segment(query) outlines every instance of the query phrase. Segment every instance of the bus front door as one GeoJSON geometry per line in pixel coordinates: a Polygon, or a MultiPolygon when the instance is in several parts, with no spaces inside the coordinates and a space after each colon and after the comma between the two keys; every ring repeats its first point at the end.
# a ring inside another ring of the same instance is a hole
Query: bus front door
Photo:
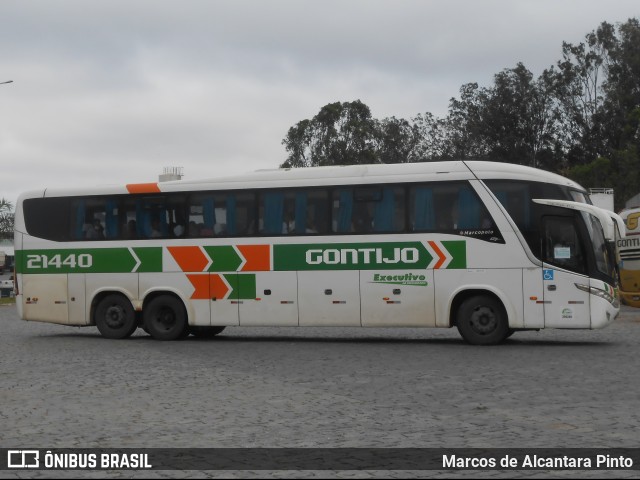
{"type": "Polygon", "coordinates": [[[588,278],[569,272],[558,269],[544,263],[543,273],[544,291],[544,315],[546,328],[588,328],[590,324],[589,294],[577,288],[575,283],[588,283],[588,278]]]}
{"type": "Polygon", "coordinates": [[[579,237],[576,222],[574,216],[545,216],[542,221],[543,231],[543,287],[545,328],[590,328],[590,315],[589,294],[577,288],[576,284],[588,284],[589,280],[586,275],[585,256],[579,237]]]}

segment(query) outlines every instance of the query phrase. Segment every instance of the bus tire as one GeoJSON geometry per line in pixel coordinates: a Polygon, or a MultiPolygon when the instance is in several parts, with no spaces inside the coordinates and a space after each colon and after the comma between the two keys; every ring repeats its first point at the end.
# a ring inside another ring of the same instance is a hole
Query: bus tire
{"type": "Polygon", "coordinates": [[[100,300],[94,312],[94,322],[100,332],[105,338],[116,339],[122,339],[127,338],[133,334],[137,327],[136,315],[131,303],[124,295],[118,294],[109,294],[100,300]]]}
{"type": "Polygon", "coordinates": [[[150,334],[154,339],[166,341],[174,340],[184,338],[188,332],[188,321],[186,311],[182,301],[171,295],[161,295],[150,300],[148,304],[144,306],[143,313],[143,317],[144,325],[150,334]]]}
{"type": "Polygon", "coordinates": [[[191,326],[190,329],[190,333],[194,336],[198,338],[212,338],[222,332],[226,327],[222,326],[191,326]]]}
{"type": "Polygon", "coordinates": [[[475,345],[494,345],[503,341],[507,336],[509,332],[509,328],[507,316],[503,306],[496,298],[486,295],[475,295],[464,300],[460,305],[456,314],[456,325],[460,334],[466,342],[475,345]]]}

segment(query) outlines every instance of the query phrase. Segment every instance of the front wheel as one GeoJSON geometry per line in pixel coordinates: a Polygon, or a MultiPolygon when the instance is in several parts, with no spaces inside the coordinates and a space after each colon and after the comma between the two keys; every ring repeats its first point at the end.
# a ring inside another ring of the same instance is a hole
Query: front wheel
{"type": "Polygon", "coordinates": [[[456,325],[460,333],[464,340],[471,344],[478,345],[493,345],[501,342],[509,335],[509,328],[507,316],[503,306],[499,301],[492,297],[485,295],[477,295],[464,300],[457,310],[456,319],[456,325]]]}
{"type": "Polygon", "coordinates": [[[143,313],[143,319],[145,328],[153,338],[159,340],[174,340],[185,337],[188,332],[188,323],[186,311],[182,302],[176,297],[169,295],[162,295],[152,299],[144,308],[143,313]]]}
{"type": "Polygon", "coordinates": [[[120,339],[127,338],[133,334],[137,327],[137,323],[135,313],[131,302],[124,296],[120,294],[111,294],[104,297],[98,304],[95,310],[94,317],[95,324],[102,335],[107,338],[114,339],[120,339]]]}

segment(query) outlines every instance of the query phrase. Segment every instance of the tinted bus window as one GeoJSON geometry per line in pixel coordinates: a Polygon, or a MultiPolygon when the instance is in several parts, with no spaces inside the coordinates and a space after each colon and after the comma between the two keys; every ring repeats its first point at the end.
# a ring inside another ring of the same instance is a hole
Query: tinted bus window
{"type": "Polygon", "coordinates": [[[412,185],[409,189],[409,219],[411,232],[438,232],[468,235],[481,238],[485,236],[501,238],[493,220],[486,208],[471,186],[466,182],[440,182],[412,185]]]}
{"type": "Polygon", "coordinates": [[[77,241],[92,240],[119,239],[121,230],[119,223],[119,214],[120,212],[117,197],[91,197],[89,198],[72,198],[70,201],[70,215],[71,223],[70,238],[77,241]]]}
{"type": "Polygon", "coordinates": [[[327,220],[328,192],[324,190],[270,190],[260,192],[259,211],[259,234],[264,235],[294,235],[327,233],[327,220]]]}
{"type": "Polygon", "coordinates": [[[404,188],[400,187],[371,185],[364,187],[351,187],[334,189],[332,204],[332,231],[338,233],[387,233],[404,231],[405,209],[404,188]]]}
{"type": "Polygon", "coordinates": [[[507,211],[524,237],[532,252],[537,258],[542,258],[540,226],[540,218],[544,213],[549,211],[548,207],[532,202],[532,199],[556,199],[573,200],[568,188],[558,185],[533,182],[505,180],[487,180],[485,183],[507,211]]]}
{"type": "Polygon", "coordinates": [[[190,195],[187,218],[187,236],[194,237],[235,236],[251,235],[256,233],[255,218],[255,195],[250,192],[208,192],[190,195]]]}
{"type": "Polygon", "coordinates": [[[69,213],[69,199],[65,198],[37,198],[35,199],[28,199],[23,202],[25,224],[28,233],[33,236],[56,241],[68,241],[70,228],[69,213]]]}

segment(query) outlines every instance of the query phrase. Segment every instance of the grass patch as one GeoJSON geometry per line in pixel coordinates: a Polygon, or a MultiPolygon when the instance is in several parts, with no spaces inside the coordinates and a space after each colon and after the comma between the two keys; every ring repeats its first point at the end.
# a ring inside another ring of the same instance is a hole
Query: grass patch
{"type": "Polygon", "coordinates": [[[0,298],[0,305],[11,305],[15,304],[15,298],[11,298],[7,297],[5,298],[0,298]]]}

